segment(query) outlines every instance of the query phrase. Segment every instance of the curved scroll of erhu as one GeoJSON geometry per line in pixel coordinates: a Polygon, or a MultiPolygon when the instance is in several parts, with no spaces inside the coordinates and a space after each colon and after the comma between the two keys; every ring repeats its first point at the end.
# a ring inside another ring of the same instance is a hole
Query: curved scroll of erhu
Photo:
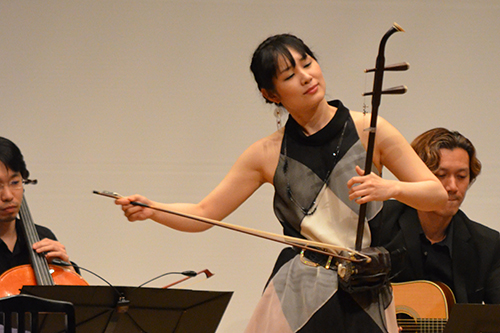
{"type": "MultiPolygon", "coordinates": [[[[372,69],[366,69],[364,73],[375,72],[373,88],[372,92],[367,92],[362,95],[365,96],[372,95],[371,103],[372,107],[368,143],[366,160],[365,165],[365,175],[370,174],[372,166],[378,111],[382,94],[404,94],[408,89],[404,86],[400,86],[382,90],[382,85],[384,73],[386,71],[406,71],[409,67],[409,63],[401,63],[385,67],[385,59],[384,55],[386,42],[390,36],[396,32],[405,32],[397,23],[394,23],[392,27],[385,34],[380,42],[379,51],[376,61],[376,67],[372,69]]],[[[355,250],[361,250],[367,204],[365,203],[360,206],[358,224],[356,237],[355,250]]]]}

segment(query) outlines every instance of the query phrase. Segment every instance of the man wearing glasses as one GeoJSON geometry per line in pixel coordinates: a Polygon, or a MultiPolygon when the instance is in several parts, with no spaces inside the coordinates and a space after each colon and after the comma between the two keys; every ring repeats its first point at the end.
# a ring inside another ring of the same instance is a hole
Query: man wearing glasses
{"type": "MultiPolygon", "coordinates": [[[[18,216],[23,198],[23,183],[28,179],[29,175],[22,153],[14,143],[6,138],[0,137],[0,274],[14,267],[30,263],[29,251],[31,251],[24,238],[20,221],[18,216]]],[[[33,244],[33,250],[39,253],[45,253],[46,260],[50,263],[55,257],[69,263],[69,258],[64,245],[58,242],[54,234],[46,227],[35,225],[40,241],[33,244]]]]}

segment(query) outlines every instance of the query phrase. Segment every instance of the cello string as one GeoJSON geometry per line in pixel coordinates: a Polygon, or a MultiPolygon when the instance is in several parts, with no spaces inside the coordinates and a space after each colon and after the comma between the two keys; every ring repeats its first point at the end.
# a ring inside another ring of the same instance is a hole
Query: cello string
{"type": "Polygon", "coordinates": [[[30,212],[26,200],[24,193],[23,198],[20,209],[20,215],[26,238],[27,243],[30,248],[30,257],[32,261],[32,265],[38,285],[54,285],[54,282],[50,273],[49,269],[48,264],[43,254],[39,254],[34,251],[32,247],[34,243],[38,242],[39,238],[30,212]]]}

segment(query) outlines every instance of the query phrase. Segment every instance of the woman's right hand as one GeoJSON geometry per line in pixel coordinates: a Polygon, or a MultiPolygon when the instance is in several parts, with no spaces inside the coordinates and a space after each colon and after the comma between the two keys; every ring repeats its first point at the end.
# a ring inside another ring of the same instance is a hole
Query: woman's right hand
{"type": "Polygon", "coordinates": [[[141,195],[136,194],[127,197],[123,197],[115,200],[115,204],[121,205],[123,210],[124,214],[130,222],[136,221],[140,221],[152,218],[153,214],[154,214],[154,210],[146,207],[131,204],[131,202],[138,202],[150,206],[154,203],[152,201],[141,195]]]}

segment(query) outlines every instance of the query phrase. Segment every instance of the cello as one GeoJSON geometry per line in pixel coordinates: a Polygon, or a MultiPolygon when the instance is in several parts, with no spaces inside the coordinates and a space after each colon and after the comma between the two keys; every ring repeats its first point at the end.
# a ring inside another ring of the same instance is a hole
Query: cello
{"type": "MultiPolygon", "coordinates": [[[[40,254],[33,250],[33,244],[40,241],[39,237],[24,195],[21,204],[19,214],[30,257],[31,263],[14,267],[4,272],[0,277],[0,297],[15,295],[19,294],[21,289],[25,285],[41,285],[45,286],[60,285],[89,285],[79,274],[66,267],[62,267],[54,265],[49,265],[43,253],[40,254]]],[[[32,183],[36,184],[36,180],[27,180],[26,184],[32,183]]]]}

